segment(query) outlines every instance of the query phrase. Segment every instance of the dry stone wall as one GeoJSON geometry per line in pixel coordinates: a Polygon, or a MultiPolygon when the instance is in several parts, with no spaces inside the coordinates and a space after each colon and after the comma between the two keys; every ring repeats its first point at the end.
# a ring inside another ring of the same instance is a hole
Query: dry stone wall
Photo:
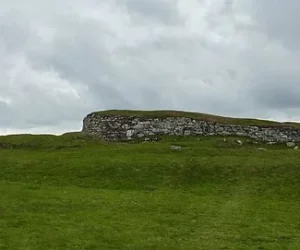
{"type": "Polygon", "coordinates": [[[229,125],[197,120],[186,117],[149,118],[115,115],[116,116],[106,115],[102,115],[97,113],[93,113],[88,115],[84,118],[82,132],[100,137],[112,141],[139,139],[146,139],[161,135],[195,136],[213,136],[217,135],[222,136],[229,136],[233,135],[238,136],[246,136],[257,140],[269,142],[300,142],[300,129],[296,129],[291,127],[270,127],[252,126],[229,125]]]}

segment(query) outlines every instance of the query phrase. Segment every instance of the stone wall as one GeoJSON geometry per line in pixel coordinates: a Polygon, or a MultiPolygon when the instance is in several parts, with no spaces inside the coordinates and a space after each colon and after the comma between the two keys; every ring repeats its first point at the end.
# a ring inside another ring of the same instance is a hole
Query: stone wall
{"type": "Polygon", "coordinates": [[[84,118],[82,132],[104,138],[106,140],[118,141],[119,140],[127,140],[139,138],[149,138],[161,135],[197,136],[212,136],[216,135],[225,136],[232,135],[249,137],[257,140],[269,142],[287,142],[291,141],[296,142],[300,142],[300,129],[296,129],[291,127],[270,127],[252,126],[229,125],[197,120],[191,118],[183,117],[150,118],[123,116],[118,115],[114,116],[101,115],[96,113],[93,113],[88,115],[84,118]]]}

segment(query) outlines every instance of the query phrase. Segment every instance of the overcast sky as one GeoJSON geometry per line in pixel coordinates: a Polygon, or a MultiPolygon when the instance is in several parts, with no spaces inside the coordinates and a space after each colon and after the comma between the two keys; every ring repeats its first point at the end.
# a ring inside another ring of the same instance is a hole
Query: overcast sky
{"type": "Polygon", "coordinates": [[[0,134],[15,133],[58,133],[81,130],[82,120],[89,112],[107,109],[171,109],[209,113],[228,116],[262,118],[283,121],[300,121],[300,27],[300,0],[129,0],[0,0],[0,134]]]}

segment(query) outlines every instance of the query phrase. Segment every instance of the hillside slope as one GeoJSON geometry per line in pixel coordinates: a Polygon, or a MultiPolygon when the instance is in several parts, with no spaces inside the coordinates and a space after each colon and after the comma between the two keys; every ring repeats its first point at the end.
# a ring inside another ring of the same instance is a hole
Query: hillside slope
{"type": "Polygon", "coordinates": [[[71,133],[61,136],[39,135],[24,135],[0,137],[0,144],[7,147],[0,147],[0,249],[64,250],[95,249],[209,249],[300,249],[300,161],[299,152],[283,145],[267,145],[232,137],[225,141],[219,137],[201,138],[164,137],[160,142],[144,143],[109,143],[78,133],[71,133]],[[171,151],[171,145],[182,146],[182,151],[171,151]],[[242,146],[236,143],[236,138],[244,141],[242,146]],[[264,147],[267,151],[258,151],[259,147],[264,147]]]}

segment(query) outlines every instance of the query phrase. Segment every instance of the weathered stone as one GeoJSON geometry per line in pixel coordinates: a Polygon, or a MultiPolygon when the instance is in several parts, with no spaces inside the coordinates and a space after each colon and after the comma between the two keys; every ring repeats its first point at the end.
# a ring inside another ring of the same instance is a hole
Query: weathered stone
{"type": "Polygon", "coordinates": [[[178,146],[172,145],[171,148],[172,151],[181,151],[182,147],[180,146],[178,146]]]}
{"type": "Polygon", "coordinates": [[[184,136],[190,136],[191,135],[191,131],[189,130],[185,130],[184,132],[184,136]]]}
{"type": "Polygon", "coordinates": [[[134,139],[143,135],[143,137],[163,135],[175,135],[182,136],[186,135],[195,136],[201,135],[206,136],[213,136],[217,135],[230,136],[246,136],[258,141],[264,141],[269,144],[284,142],[291,147],[295,147],[295,142],[300,142],[300,129],[288,127],[278,127],[244,126],[221,124],[193,119],[185,117],[148,118],[142,117],[134,117],[118,115],[114,116],[107,116],[95,113],[92,113],[84,118],[82,132],[101,137],[106,140],[113,140],[134,139]]]}
{"type": "Polygon", "coordinates": [[[295,143],[293,142],[288,142],[285,144],[289,147],[294,147],[295,145],[295,143]]]}
{"type": "Polygon", "coordinates": [[[127,125],[129,124],[124,124],[123,123],[122,128],[127,130],[129,126],[127,125]]]}
{"type": "Polygon", "coordinates": [[[224,130],[224,128],[219,126],[220,127],[218,127],[214,130],[218,133],[222,133],[224,130]]]}
{"type": "Polygon", "coordinates": [[[242,145],[244,143],[240,140],[236,140],[236,142],[240,145],[242,145]]]}
{"type": "Polygon", "coordinates": [[[267,151],[267,149],[265,148],[259,148],[256,150],[261,151],[267,151]]]}
{"type": "Polygon", "coordinates": [[[138,133],[137,136],[139,138],[143,138],[144,136],[144,134],[142,133],[138,133]]]}
{"type": "Polygon", "coordinates": [[[126,135],[128,137],[132,137],[134,134],[134,130],[127,130],[126,135]]]}
{"type": "Polygon", "coordinates": [[[143,128],[143,124],[139,123],[134,126],[132,127],[137,130],[142,130],[143,128]]]}

